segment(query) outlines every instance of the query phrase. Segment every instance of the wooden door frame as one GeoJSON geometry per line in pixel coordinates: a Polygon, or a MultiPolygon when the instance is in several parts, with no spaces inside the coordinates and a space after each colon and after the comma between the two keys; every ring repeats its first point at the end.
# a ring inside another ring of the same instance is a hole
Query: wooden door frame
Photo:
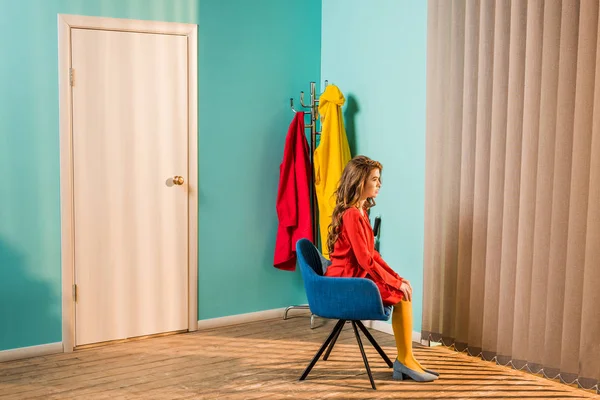
{"type": "Polygon", "coordinates": [[[166,34],[183,36],[187,38],[188,62],[188,169],[187,173],[188,201],[188,331],[197,330],[198,290],[197,279],[198,271],[198,130],[197,25],[191,24],[136,20],[58,14],[58,42],[60,141],[61,248],[62,282],[62,340],[64,352],[74,351],[75,343],[75,311],[73,294],[74,274],[74,222],[73,211],[74,199],[73,176],[72,119],[72,94],[70,81],[71,55],[71,29],[77,28],[127,32],[166,34]]]}

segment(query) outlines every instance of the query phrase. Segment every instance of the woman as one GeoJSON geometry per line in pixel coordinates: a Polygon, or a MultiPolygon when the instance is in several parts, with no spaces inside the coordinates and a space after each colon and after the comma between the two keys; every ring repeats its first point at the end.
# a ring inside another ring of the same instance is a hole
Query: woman
{"type": "Polygon", "coordinates": [[[398,352],[398,356],[394,363],[393,378],[399,380],[409,377],[416,381],[427,382],[437,379],[438,373],[424,369],[414,357],[412,350],[412,288],[409,282],[403,279],[388,266],[374,247],[374,237],[367,212],[375,203],[374,199],[378,194],[381,184],[380,176],[382,168],[381,164],[364,156],[355,156],[345,167],[336,192],[336,202],[328,235],[327,244],[330,254],[331,265],[327,269],[325,276],[368,278],[375,282],[381,295],[384,305],[393,305],[392,324],[398,352]]]}

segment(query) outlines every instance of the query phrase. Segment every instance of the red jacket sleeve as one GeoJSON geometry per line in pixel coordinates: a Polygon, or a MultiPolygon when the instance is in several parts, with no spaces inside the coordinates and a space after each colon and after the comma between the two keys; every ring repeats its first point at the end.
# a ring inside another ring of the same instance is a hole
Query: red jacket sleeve
{"type": "Polygon", "coordinates": [[[296,183],[294,171],[294,153],[293,149],[294,145],[292,135],[288,134],[285,145],[283,158],[280,167],[280,174],[276,205],[276,209],[280,225],[283,227],[292,227],[297,225],[297,215],[296,200],[297,196],[296,187],[296,183]]]}
{"type": "Polygon", "coordinates": [[[387,268],[384,267],[375,260],[374,253],[374,248],[370,248],[366,230],[363,224],[362,217],[359,210],[351,208],[346,211],[343,216],[343,223],[355,256],[359,265],[367,271],[367,272],[376,283],[387,285],[397,289],[401,286],[402,281],[394,272],[390,273],[391,269],[385,264],[387,268]]]}

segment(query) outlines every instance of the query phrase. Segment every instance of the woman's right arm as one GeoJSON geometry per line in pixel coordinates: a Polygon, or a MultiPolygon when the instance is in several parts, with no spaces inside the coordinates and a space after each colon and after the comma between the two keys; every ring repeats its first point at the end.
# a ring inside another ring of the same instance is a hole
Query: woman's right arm
{"type": "Polygon", "coordinates": [[[379,264],[388,272],[397,278],[401,280],[403,280],[383,259],[380,254],[377,250],[374,250],[374,260],[379,264]]]}

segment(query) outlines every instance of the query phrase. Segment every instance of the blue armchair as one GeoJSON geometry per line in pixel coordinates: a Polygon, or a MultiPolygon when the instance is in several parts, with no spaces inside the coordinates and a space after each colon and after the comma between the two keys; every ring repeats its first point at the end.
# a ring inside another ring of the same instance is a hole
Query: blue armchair
{"type": "Polygon", "coordinates": [[[361,320],[389,320],[391,313],[391,307],[384,307],[378,289],[373,281],[363,278],[336,278],[323,276],[330,262],[326,260],[310,241],[306,239],[300,239],[296,245],[296,251],[308,301],[311,312],[320,317],[338,320],[330,335],[323,344],[300,378],[301,381],[306,378],[326,348],[327,350],[323,359],[327,360],[346,322],[351,322],[373,390],[376,388],[357,327],[362,331],[390,368],[394,365],[362,323],[361,320]]]}

